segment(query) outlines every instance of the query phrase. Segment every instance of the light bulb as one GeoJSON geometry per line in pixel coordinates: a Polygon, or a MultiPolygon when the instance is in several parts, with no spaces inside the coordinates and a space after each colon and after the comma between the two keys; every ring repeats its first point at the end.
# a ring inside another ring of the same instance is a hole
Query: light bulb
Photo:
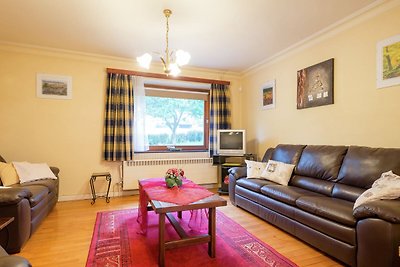
{"type": "Polygon", "coordinates": [[[169,70],[169,74],[171,74],[173,76],[177,76],[181,71],[178,65],[179,64],[173,63],[171,63],[168,68],[169,70]]]}
{"type": "Polygon", "coordinates": [[[188,64],[189,61],[191,57],[189,53],[182,50],[177,50],[175,55],[176,59],[175,61],[178,66],[182,66],[188,64]]]}
{"type": "Polygon", "coordinates": [[[139,63],[140,66],[144,68],[149,69],[151,61],[152,61],[152,56],[148,53],[146,53],[141,56],[136,58],[138,63],[139,63]]]}

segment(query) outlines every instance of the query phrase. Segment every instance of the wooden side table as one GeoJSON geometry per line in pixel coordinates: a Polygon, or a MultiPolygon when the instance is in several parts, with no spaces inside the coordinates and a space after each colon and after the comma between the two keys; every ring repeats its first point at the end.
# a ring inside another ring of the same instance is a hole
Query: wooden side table
{"type": "Polygon", "coordinates": [[[0,230],[2,230],[3,229],[13,221],[14,221],[14,217],[0,217],[0,230]]]}
{"type": "MultiPolygon", "coordinates": [[[[7,227],[10,223],[14,221],[14,217],[0,217],[0,231],[7,227]]],[[[8,244],[8,242],[8,240],[5,246],[4,249],[6,249],[8,244]]],[[[7,236],[8,234],[9,236],[8,228],[7,230],[6,228],[7,234],[7,236]]],[[[9,240],[10,237],[8,236],[8,238],[6,239],[9,240]]]]}
{"type": "Polygon", "coordinates": [[[93,205],[95,202],[97,197],[104,197],[106,198],[106,202],[109,203],[110,201],[109,193],[112,177],[111,179],[111,174],[108,172],[105,172],[101,173],[93,173],[90,179],[90,184],[91,188],[92,198],[91,204],[93,205]],[[108,186],[106,195],[101,195],[97,196],[96,193],[94,183],[98,177],[105,177],[106,181],[108,181],[108,186]]]}

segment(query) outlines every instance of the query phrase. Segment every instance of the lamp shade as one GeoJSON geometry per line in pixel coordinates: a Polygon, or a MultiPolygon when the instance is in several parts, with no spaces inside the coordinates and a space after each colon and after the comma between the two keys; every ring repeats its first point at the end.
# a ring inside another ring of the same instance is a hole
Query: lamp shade
{"type": "Polygon", "coordinates": [[[173,76],[177,76],[181,71],[178,65],[179,64],[174,63],[170,63],[172,64],[169,64],[169,68],[168,68],[170,72],[169,73],[173,76]]]}
{"type": "Polygon", "coordinates": [[[177,66],[182,66],[188,64],[189,61],[191,57],[189,53],[182,50],[177,50],[175,55],[176,59],[175,63],[179,65],[177,66]]]}
{"type": "Polygon", "coordinates": [[[141,56],[136,58],[138,63],[139,63],[140,66],[144,68],[149,69],[151,61],[152,61],[152,56],[148,53],[146,53],[141,56]]]}

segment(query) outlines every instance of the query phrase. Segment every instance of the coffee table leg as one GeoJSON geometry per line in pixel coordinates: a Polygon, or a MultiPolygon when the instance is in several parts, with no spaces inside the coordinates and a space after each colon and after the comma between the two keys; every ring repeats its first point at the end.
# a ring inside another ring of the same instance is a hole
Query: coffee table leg
{"type": "Polygon", "coordinates": [[[209,218],[208,233],[210,237],[210,241],[208,245],[208,253],[211,258],[215,258],[216,244],[216,208],[209,208],[209,218]]]}
{"type": "Polygon", "coordinates": [[[165,213],[160,213],[159,216],[159,266],[161,267],[165,266],[165,213]]]}

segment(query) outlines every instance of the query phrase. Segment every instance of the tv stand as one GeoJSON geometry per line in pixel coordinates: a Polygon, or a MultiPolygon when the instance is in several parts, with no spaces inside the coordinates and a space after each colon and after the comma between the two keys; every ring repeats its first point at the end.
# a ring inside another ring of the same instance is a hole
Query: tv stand
{"type": "Polygon", "coordinates": [[[229,174],[228,170],[233,167],[245,167],[246,165],[245,160],[256,160],[256,155],[252,154],[246,154],[242,155],[213,155],[213,165],[217,165],[218,167],[218,180],[220,184],[220,186],[218,190],[218,193],[224,195],[228,195],[229,193],[229,174]]]}

